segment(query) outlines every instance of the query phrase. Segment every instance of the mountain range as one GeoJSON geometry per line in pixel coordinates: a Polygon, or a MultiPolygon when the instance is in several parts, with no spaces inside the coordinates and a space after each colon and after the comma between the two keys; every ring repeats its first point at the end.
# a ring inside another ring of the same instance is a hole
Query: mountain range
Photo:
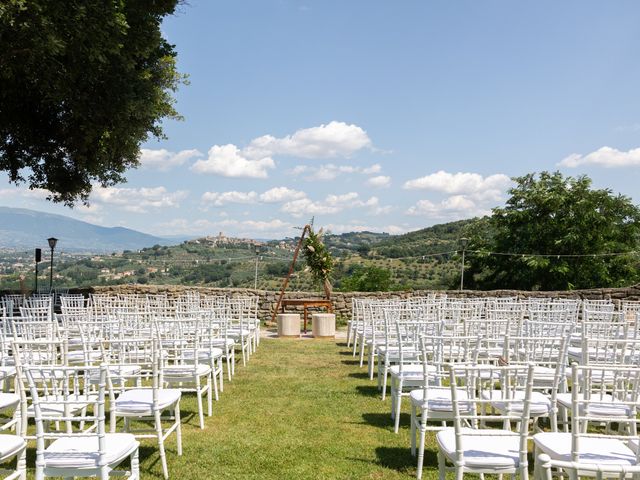
{"type": "Polygon", "coordinates": [[[183,239],[170,239],[158,237],[122,227],[102,227],[61,215],[53,214],[18,208],[0,207],[0,248],[26,250],[39,247],[48,250],[47,238],[52,237],[58,238],[57,248],[69,252],[90,252],[101,253],[128,250],[136,250],[157,244],[162,245],[169,245],[178,243],[183,239]]]}

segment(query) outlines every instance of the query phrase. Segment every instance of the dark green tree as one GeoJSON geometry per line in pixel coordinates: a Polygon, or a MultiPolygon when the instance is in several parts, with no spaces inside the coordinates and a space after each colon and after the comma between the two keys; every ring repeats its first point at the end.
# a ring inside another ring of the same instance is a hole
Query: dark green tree
{"type": "Polygon", "coordinates": [[[634,251],[638,249],[640,234],[640,209],[626,196],[613,194],[610,189],[594,189],[588,176],[565,177],[559,172],[543,172],[514,178],[516,184],[509,192],[511,196],[504,207],[494,209],[492,216],[471,225],[465,234],[471,239],[465,276],[465,287],[486,289],[507,288],[534,290],[557,290],[621,286],[633,284],[638,281],[638,258],[634,251]],[[488,255],[492,252],[523,255],[488,255]],[[525,254],[552,255],[548,256],[533,256],[525,254]],[[630,252],[623,255],[608,254],[630,252]],[[576,257],[562,255],[581,255],[576,257]]]}
{"type": "Polygon", "coordinates": [[[127,0],[101,1],[3,0],[0,4],[0,170],[7,171],[10,181],[48,190],[51,200],[71,205],[80,200],[86,200],[94,182],[106,186],[122,182],[127,169],[138,165],[139,146],[150,136],[163,137],[160,121],[164,118],[177,118],[172,93],[184,79],[175,69],[175,48],[162,37],[160,26],[163,18],[173,13],[179,0],[127,0]]]}
{"type": "Polygon", "coordinates": [[[372,266],[356,266],[350,276],[343,279],[341,283],[341,287],[343,291],[363,291],[367,292],[380,291],[388,291],[391,286],[391,273],[389,270],[371,265],[372,266]]]}

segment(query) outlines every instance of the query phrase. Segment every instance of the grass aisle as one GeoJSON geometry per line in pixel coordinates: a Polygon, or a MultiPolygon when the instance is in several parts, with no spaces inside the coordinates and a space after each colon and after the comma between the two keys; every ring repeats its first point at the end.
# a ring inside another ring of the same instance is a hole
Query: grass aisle
{"type": "MultiPolygon", "coordinates": [[[[183,430],[184,456],[175,456],[175,438],[168,441],[168,457],[171,478],[217,478],[346,479],[409,479],[415,475],[415,462],[409,451],[408,414],[403,414],[403,427],[398,435],[393,433],[389,415],[390,401],[381,402],[376,386],[366,378],[366,369],[360,370],[343,343],[336,345],[334,341],[265,339],[245,369],[240,365],[232,383],[227,382],[221,401],[214,405],[214,416],[207,419],[205,431],[198,430],[193,397],[187,395],[183,402],[183,411],[190,416],[183,430]]],[[[157,452],[144,448],[142,470],[143,477],[160,476],[157,452]]],[[[426,455],[425,477],[435,475],[435,454],[432,448],[426,455]]]]}

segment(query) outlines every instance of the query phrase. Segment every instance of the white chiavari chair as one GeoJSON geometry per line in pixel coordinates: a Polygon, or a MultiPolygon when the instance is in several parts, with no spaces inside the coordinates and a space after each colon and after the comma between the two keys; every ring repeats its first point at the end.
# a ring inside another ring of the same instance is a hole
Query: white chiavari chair
{"type": "Polygon", "coordinates": [[[80,415],[75,416],[70,414],[83,395],[84,379],[89,372],[86,367],[58,367],[28,366],[23,368],[29,384],[33,405],[36,428],[36,479],[42,479],[48,477],[63,477],[67,478],[93,476],[105,480],[111,475],[119,473],[134,479],[139,479],[138,443],[133,435],[125,433],[107,433],[105,426],[105,388],[107,381],[107,367],[100,367],[95,373],[98,379],[92,415],[85,411],[80,415]],[[63,406],[64,414],[62,418],[50,409],[49,399],[53,396],[58,399],[58,404],[63,406]],[[68,425],[64,431],[51,432],[48,427],[50,423],[61,419],[68,425]],[[131,462],[131,470],[127,472],[118,472],[114,470],[128,457],[131,462]]]}
{"type": "Polygon", "coordinates": [[[180,412],[181,393],[179,389],[163,388],[163,366],[166,356],[157,343],[156,338],[149,337],[140,339],[128,338],[109,341],[109,350],[104,352],[109,361],[109,371],[114,366],[121,371],[126,371],[127,367],[135,367],[138,371],[128,374],[126,381],[119,381],[119,385],[109,384],[110,422],[111,433],[115,433],[119,418],[124,418],[124,431],[134,433],[137,438],[153,438],[157,441],[164,478],[168,479],[168,471],[165,448],[165,442],[172,433],[176,432],[177,450],[178,455],[182,455],[182,442],[180,412]],[[131,419],[152,424],[147,430],[131,429],[131,419]],[[171,423],[167,426],[163,425],[167,421],[171,423]]]}

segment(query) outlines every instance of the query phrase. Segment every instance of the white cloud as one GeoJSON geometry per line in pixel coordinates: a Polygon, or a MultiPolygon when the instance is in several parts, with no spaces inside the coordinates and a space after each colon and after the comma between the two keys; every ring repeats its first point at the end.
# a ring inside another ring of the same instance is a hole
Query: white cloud
{"type": "Polygon", "coordinates": [[[338,195],[330,194],[322,201],[314,201],[308,198],[304,198],[288,202],[281,207],[281,211],[288,213],[295,217],[300,217],[304,215],[334,214],[350,208],[370,208],[374,210],[378,207],[379,201],[377,197],[371,197],[365,201],[361,200],[358,193],[354,192],[338,195]]]}
{"type": "Polygon", "coordinates": [[[475,216],[481,216],[490,214],[490,210],[483,207],[468,197],[463,195],[453,195],[437,203],[427,200],[421,200],[407,210],[407,215],[420,216],[427,216],[439,219],[456,219],[467,218],[475,216]]]}
{"type": "Polygon", "coordinates": [[[372,144],[366,132],[360,126],[337,121],[333,121],[327,124],[299,130],[292,134],[281,138],[277,138],[271,135],[264,135],[253,140],[242,152],[249,158],[261,158],[276,155],[285,155],[311,159],[324,158],[347,157],[364,148],[371,148],[372,144]]]}
{"type": "Polygon", "coordinates": [[[453,174],[441,170],[433,174],[407,181],[404,185],[404,189],[417,189],[435,191],[445,193],[451,195],[466,195],[471,196],[477,199],[498,201],[511,183],[510,179],[507,175],[501,174],[496,174],[485,177],[476,173],[466,173],[460,172],[453,174]]]}
{"type": "Polygon", "coordinates": [[[167,171],[174,167],[181,166],[186,162],[194,158],[201,157],[203,154],[197,149],[182,150],[176,153],[163,149],[141,149],[139,157],[140,162],[143,167],[155,169],[162,171],[167,171]]]}
{"type": "Polygon", "coordinates": [[[385,232],[393,235],[405,233],[409,230],[407,228],[395,225],[378,226],[366,225],[355,223],[348,223],[346,224],[329,224],[325,226],[325,230],[334,234],[338,234],[352,232],[361,232],[365,231],[374,232],[385,232]]]}
{"type": "Polygon", "coordinates": [[[568,156],[558,163],[558,166],[573,168],[583,165],[591,165],[600,166],[608,168],[623,167],[640,166],[640,148],[631,149],[627,151],[622,151],[606,146],[586,155],[583,155],[574,153],[568,156]]]}
{"type": "Polygon", "coordinates": [[[162,223],[158,225],[158,233],[165,233],[169,230],[177,234],[199,236],[216,235],[222,231],[225,235],[240,237],[253,238],[259,233],[270,238],[280,238],[286,236],[291,236],[293,225],[280,219],[262,220],[242,220],[229,219],[218,221],[213,221],[202,219],[191,221],[184,218],[177,218],[170,221],[162,223]]]}
{"type": "Polygon", "coordinates": [[[164,186],[154,187],[130,188],[110,187],[106,187],[95,186],[90,197],[90,201],[119,207],[126,211],[137,213],[147,213],[149,209],[176,208],[180,206],[180,201],[184,199],[188,195],[188,191],[181,191],[169,192],[164,186]]]}
{"type": "Polygon", "coordinates": [[[332,206],[322,202],[316,202],[306,198],[297,200],[291,201],[284,204],[281,209],[283,212],[288,213],[295,217],[300,217],[304,215],[331,214],[340,212],[344,207],[332,206]]]}
{"type": "Polygon", "coordinates": [[[379,164],[375,164],[371,166],[366,168],[363,168],[361,173],[368,175],[374,174],[376,173],[380,173],[383,167],[379,164]]]}
{"type": "Polygon", "coordinates": [[[304,179],[311,181],[326,181],[333,180],[343,174],[361,174],[368,175],[380,172],[382,168],[380,164],[375,164],[369,167],[359,167],[347,165],[338,165],[330,163],[314,167],[303,165],[299,165],[288,171],[288,173],[295,176],[305,173],[309,174],[304,179]]]}
{"type": "Polygon", "coordinates": [[[260,221],[248,220],[240,222],[239,221],[239,225],[244,228],[248,228],[252,231],[257,231],[261,232],[270,231],[280,231],[292,228],[292,224],[283,221],[278,219],[273,219],[268,221],[260,221]]]}
{"type": "Polygon", "coordinates": [[[268,169],[275,169],[275,163],[273,159],[268,156],[257,158],[249,159],[233,144],[215,145],[209,149],[207,160],[199,160],[190,168],[197,173],[204,174],[215,174],[227,177],[264,178],[268,177],[268,169]]]}
{"type": "Polygon", "coordinates": [[[215,206],[222,206],[229,203],[250,204],[255,203],[258,197],[257,193],[254,191],[247,192],[231,191],[225,192],[205,192],[201,197],[202,203],[211,204],[215,206]]]}
{"type": "Polygon", "coordinates": [[[42,189],[32,189],[21,187],[14,187],[8,188],[0,189],[0,198],[15,198],[16,196],[31,199],[40,200],[44,200],[50,195],[49,191],[42,189]]]}
{"type": "Polygon", "coordinates": [[[391,184],[391,178],[392,177],[382,175],[378,176],[371,177],[366,181],[367,185],[374,187],[382,188],[387,187],[391,184]]]}
{"type": "Polygon", "coordinates": [[[289,201],[301,199],[306,197],[306,194],[304,192],[292,189],[285,187],[276,187],[266,191],[259,196],[261,202],[268,203],[276,203],[289,201]]]}

